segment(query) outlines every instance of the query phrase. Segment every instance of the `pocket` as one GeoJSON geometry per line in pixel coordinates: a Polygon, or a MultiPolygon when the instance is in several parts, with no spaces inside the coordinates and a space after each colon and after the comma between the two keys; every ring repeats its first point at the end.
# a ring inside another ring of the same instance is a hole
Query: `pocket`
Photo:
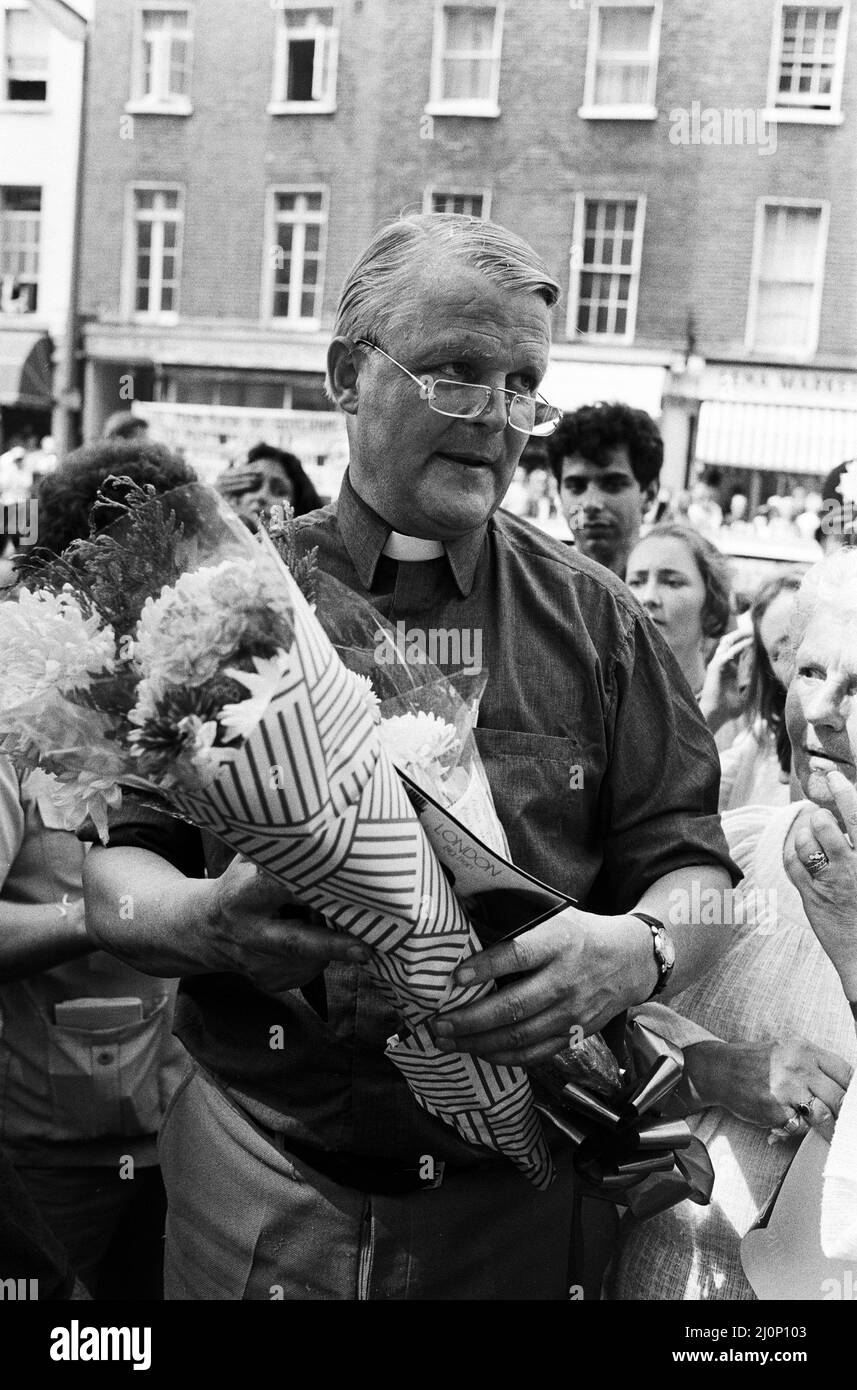
{"type": "Polygon", "coordinates": [[[515,863],[557,889],[582,900],[601,865],[597,831],[598,796],[603,774],[603,747],[564,737],[476,727],[476,743],[489,777],[496,807],[507,836],[515,863]]]}
{"type": "Polygon", "coordinates": [[[55,1140],[92,1139],[104,1136],[139,1137],[157,1132],[163,1111],[161,1073],[165,1046],[169,1043],[168,1029],[170,994],[147,1001],[150,1012],[144,1019],[110,1028],[72,1028],[48,1023],[47,1028],[48,1066],[52,1110],[48,1138],[55,1140]]]}

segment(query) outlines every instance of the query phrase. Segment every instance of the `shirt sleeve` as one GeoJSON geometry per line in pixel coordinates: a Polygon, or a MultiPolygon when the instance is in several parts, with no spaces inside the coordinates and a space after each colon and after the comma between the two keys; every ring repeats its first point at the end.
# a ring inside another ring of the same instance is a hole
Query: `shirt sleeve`
{"type": "Polygon", "coordinates": [[[5,754],[0,754],[0,894],[23,844],[25,829],[25,817],[21,800],[18,776],[11,758],[5,754]]]}
{"type": "MultiPolygon", "coordinates": [[[[188,877],[200,878],[206,875],[206,861],[201,833],[198,828],[151,804],[145,803],[126,793],[119,811],[109,812],[108,827],[109,840],[106,848],[127,847],[143,849],[158,855],[188,877]]],[[[100,843],[95,828],[90,826],[77,832],[79,839],[87,843],[100,843]]]]}
{"type": "Polygon", "coordinates": [[[642,616],[630,615],[626,642],[616,659],[613,675],[615,693],[609,770],[601,790],[600,815],[604,860],[597,887],[602,899],[623,904],[608,910],[621,911],[634,904],[646,889],[670,872],[701,864],[726,869],[734,886],[743,875],[731,858],[718,816],[719,761],[714,742],[674,656],[660,636],[642,616]]]}

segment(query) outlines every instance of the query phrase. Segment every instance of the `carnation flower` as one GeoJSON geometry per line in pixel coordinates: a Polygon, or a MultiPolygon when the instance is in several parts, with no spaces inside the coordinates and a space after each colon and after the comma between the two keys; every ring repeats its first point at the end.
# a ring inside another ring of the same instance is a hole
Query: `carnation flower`
{"type": "Polygon", "coordinates": [[[134,659],[143,677],[138,694],[138,723],[152,714],[159,698],[169,686],[198,686],[212,678],[244,643],[257,647],[262,640],[284,646],[291,638],[291,604],[277,575],[264,564],[240,558],[233,558],[182,575],[174,585],[162,588],[159,597],[146,599],[135,634],[134,659]]]}
{"type": "Polygon", "coordinates": [[[3,674],[0,684],[0,718],[21,707],[34,707],[51,692],[69,693],[88,690],[93,676],[111,674],[115,669],[115,638],[112,626],[103,625],[98,613],[85,617],[80,604],[68,587],[57,595],[46,590],[21,590],[16,599],[0,604],[0,646],[3,674]]]}

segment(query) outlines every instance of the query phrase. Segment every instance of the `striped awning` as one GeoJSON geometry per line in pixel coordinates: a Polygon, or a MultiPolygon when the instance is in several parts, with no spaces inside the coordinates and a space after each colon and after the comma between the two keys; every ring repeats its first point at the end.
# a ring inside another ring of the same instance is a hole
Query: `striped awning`
{"type": "Polygon", "coordinates": [[[47,411],[52,405],[52,375],[50,342],[46,335],[39,332],[0,327],[0,406],[18,406],[47,411]]]}
{"type": "Polygon", "coordinates": [[[857,456],[857,407],[797,405],[770,403],[707,400],[701,404],[696,445],[696,460],[706,464],[787,472],[824,474],[845,460],[857,456]]]}

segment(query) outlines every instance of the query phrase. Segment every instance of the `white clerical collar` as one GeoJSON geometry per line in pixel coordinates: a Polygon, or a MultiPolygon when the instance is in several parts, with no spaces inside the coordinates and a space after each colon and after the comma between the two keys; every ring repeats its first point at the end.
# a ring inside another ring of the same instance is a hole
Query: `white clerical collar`
{"type": "Polygon", "coordinates": [[[395,560],[416,562],[434,559],[444,554],[444,546],[439,540],[416,537],[392,531],[389,535],[382,553],[386,556],[395,560]]]}

